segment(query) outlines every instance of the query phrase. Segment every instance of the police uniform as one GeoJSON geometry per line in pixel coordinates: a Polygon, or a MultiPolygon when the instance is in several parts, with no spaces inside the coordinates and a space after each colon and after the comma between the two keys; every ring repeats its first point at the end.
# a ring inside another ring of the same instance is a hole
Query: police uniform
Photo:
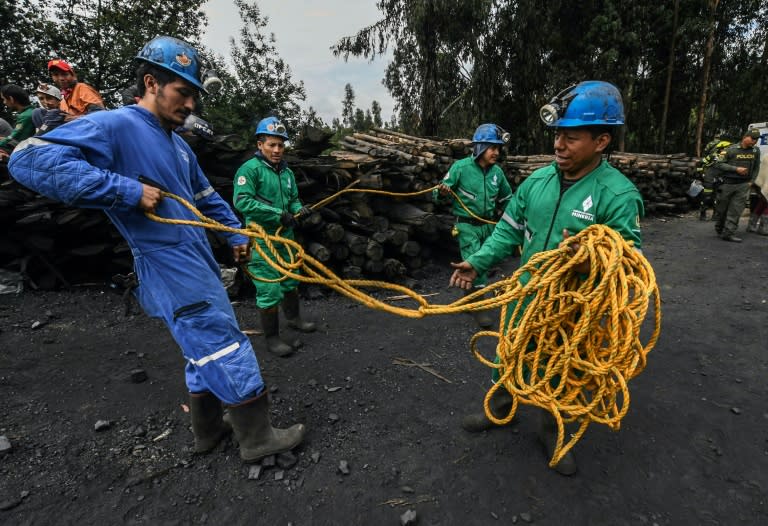
{"type": "MultiPolygon", "coordinates": [[[[281,161],[277,167],[273,167],[259,151],[255,156],[240,167],[235,176],[233,201],[236,209],[244,215],[245,224],[255,223],[263,227],[267,234],[274,235],[281,225],[280,219],[282,214],[287,211],[294,215],[302,208],[294,175],[285,162],[281,161]]],[[[278,282],[269,282],[253,280],[257,292],[256,303],[259,308],[267,309],[280,303],[285,293],[296,289],[299,283],[289,278],[278,282]]],[[[282,277],[281,273],[274,269],[256,250],[252,250],[251,260],[248,267],[251,273],[255,276],[269,280],[275,280],[282,277]]],[[[276,242],[273,246],[277,249],[284,260],[289,261],[289,254],[286,246],[276,242]]],[[[284,227],[280,235],[288,239],[294,239],[293,229],[284,227]]],[[[268,253],[264,239],[257,239],[259,246],[268,253]]]]}
{"type": "MultiPolygon", "coordinates": [[[[493,221],[497,206],[505,206],[513,194],[502,168],[495,164],[484,170],[471,155],[454,163],[441,182],[452,189],[471,212],[478,217],[493,221]]],[[[458,200],[453,199],[452,212],[457,220],[454,230],[463,260],[475,253],[492,233],[494,225],[480,221],[470,216],[458,200]]],[[[480,287],[487,285],[487,271],[477,275],[474,285],[480,287]]],[[[444,200],[437,188],[433,192],[433,198],[437,203],[444,200]]]]}
{"type": "MultiPolygon", "coordinates": [[[[166,131],[152,113],[137,105],[115,110],[90,114],[46,134],[43,139],[33,138],[20,145],[10,159],[9,169],[16,180],[42,194],[73,206],[103,209],[131,247],[139,284],[135,293],[145,312],[164,321],[181,349],[186,362],[186,383],[191,393],[210,392],[226,404],[237,404],[254,397],[265,389],[250,339],[240,331],[228,297],[221,283],[218,265],[214,258],[204,228],[159,223],[149,219],[138,206],[142,196],[141,175],[192,203],[205,215],[234,228],[242,226],[231,209],[212,187],[202,172],[194,154],[184,140],[175,133],[166,131]]],[[[158,216],[176,219],[197,220],[191,211],[175,200],[166,198],[157,206],[158,216]]],[[[247,237],[235,234],[224,234],[231,246],[247,243],[247,237]]]]}
{"type": "Polygon", "coordinates": [[[725,239],[739,240],[732,237],[738,228],[739,219],[745,207],[751,183],[755,182],[760,166],[760,152],[759,147],[743,148],[740,143],[729,146],[719,157],[715,166],[723,180],[716,192],[717,201],[715,231],[725,239]],[[744,175],[739,175],[736,170],[740,167],[744,167],[748,172],[744,175]]]}

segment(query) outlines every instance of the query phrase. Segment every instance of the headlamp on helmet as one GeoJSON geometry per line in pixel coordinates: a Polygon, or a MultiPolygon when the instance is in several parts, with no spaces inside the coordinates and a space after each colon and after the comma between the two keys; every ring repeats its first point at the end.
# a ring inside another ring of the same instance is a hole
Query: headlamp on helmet
{"type": "Polygon", "coordinates": [[[590,126],[620,126],[624,124],[624,111],[622,98],[620,92],[613,84],[603,81],[584,81],[562,91],[547,104],[540,108],[540,116],[542,120],[548,127],[567,128],[590,126]]]}
{"type": "Polygon", "coordinates": [[[288,139],[287,129],[277,117],[272,116],[261,120],[257,126],[255,134],[256,136],[263,135],[275,136],[280,137],[286,140],[288,139]]]}
{"type": "Polygon", "coordinates": [[[476,129],[471,142],[475,143],[479,143],[496,144],[501,145],[506,144],[510,141],[511,135],[498,125],[490,123],[482,124],[476,129]]]}
{"type": "Polygon", "coordinates": [[[568,105],[575,95],[571,91],[577,86],[572,84],[571,86],[562,91],[552,98],[549,103],[541,107],[539,113],[540,117],[545,124],[549,126],[564,116],[568,105]]]}
{"type": "Polygon", "coordinates": [[[219,92],[223,86],[223,83],[213,68],[201,67],[201,81],[203,89],[210,94],[215,94],[219,92]]]}

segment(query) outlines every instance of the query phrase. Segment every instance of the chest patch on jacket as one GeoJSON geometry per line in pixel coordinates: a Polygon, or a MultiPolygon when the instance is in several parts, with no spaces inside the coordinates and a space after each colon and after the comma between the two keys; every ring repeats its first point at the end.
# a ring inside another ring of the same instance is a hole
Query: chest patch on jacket
{"type": "Polygon", "coordinates": [[[590,194],[582,203],[582,210],[573,209],[572,216],[589,221],[594,221],[594,215],[588,211],[592,208],[593,204],[592,196],[590,194]]]}

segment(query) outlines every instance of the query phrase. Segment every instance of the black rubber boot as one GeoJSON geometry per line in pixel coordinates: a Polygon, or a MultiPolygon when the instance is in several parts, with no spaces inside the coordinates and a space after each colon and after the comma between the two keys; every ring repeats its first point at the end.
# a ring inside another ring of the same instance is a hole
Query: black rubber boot
{"type": "Polygon", "coordinates": [[[750,233],[758,233],[758,227],[760,220],[760,216],[754,213],[750,215],[748,224],[745,230],[750,233]]]}
{"type": "Polygon", "coordinates": [[[209,392],[203,393],[190,393],[189,401],[192,427],[194,438],[194,453],[207,453],[214,449],[232,430],[231,426],[223,419],[223,408],[219,399],[209,392]]]}
{"type": "Polygon", "coordinates": [[[300,311],[298,289],[293,289],[295,290],[285,293],[282,303],[283,311],[287,320],[288,326],[300,332],[307,333],[314,332],[316,329],[316,324],[309,321],[301,320],[300,311]]]}
{"type": "MultiPolygon", "coordinates": [[[[488,419],[484,411],[467,415],[462,420],[461,427],[465,430],[471,432],[481,432],[495,428],[504,427],[495,424],[488,419]]],[[[498,418],[502,418],[508,415],[512,405],[512,398],[508,391],[503,388],[499,388],[494,394],[489,403],[490,408],[493,414],[498,418]]],[[[509,424],[514,423],[514,418],[509,424]]]]}
{"type": "MultiPolygon", "coordinates": [[[[487,329],[493,326],[493,319],[488,311],[474,311],[471,313],[473,318],[479,327],[483,329],[487,329]]],[[[464,290],[464,297],[476,291],[474,290],[464,290]]]]}
{"type": "Polygon", "coordinates": [[[294,348],[283,341],[279,335],[279,315],[277,306],[266,309],[260,309],[261,321],[262,326],[268,351],[278,356],[285,357],[289,356],[294,353],[294,348]]]}
{"type": "Polygon", "coordinates": [[[234,435],[239,445],[241,459],[247,463],[255,462],[265,457],[290,450],[302,442],[306,430],[304,424],[296,424],[287,429],[272,428],[267,394],[266,390],[256,398],[238,405],[229,406],[229,418],[232,424],[234,435]]]}
{"type": "MultiPolygon", "coordinates": [[[[541,409],[539,418],[540,418],[539,424],[538,437],[545,449],[548,464],[553,457],[557,440],[557,423],[554,417],[547,411],[541,409]]],[[[568,476],[572,475],[577,472],[577,467],[575,459],[571,451],[565,454],[557,465],[553,469],[559,473],[568,476]]]]}

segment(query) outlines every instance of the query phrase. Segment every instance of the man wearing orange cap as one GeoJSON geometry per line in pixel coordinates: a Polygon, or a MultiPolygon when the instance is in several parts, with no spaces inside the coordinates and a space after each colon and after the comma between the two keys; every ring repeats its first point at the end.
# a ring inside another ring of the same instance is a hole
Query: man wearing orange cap
{"type": "Polygon", "coordinates": [[[71,65],[62,59],[53,59],[48,62],[48,69],[53,81],[61,91],[62,96],[59,108],[68,115],[64,121],[71,120],[91,112],[105,109],[103,101],[98,91],[89,85],[79,81],[71,65]]]}

